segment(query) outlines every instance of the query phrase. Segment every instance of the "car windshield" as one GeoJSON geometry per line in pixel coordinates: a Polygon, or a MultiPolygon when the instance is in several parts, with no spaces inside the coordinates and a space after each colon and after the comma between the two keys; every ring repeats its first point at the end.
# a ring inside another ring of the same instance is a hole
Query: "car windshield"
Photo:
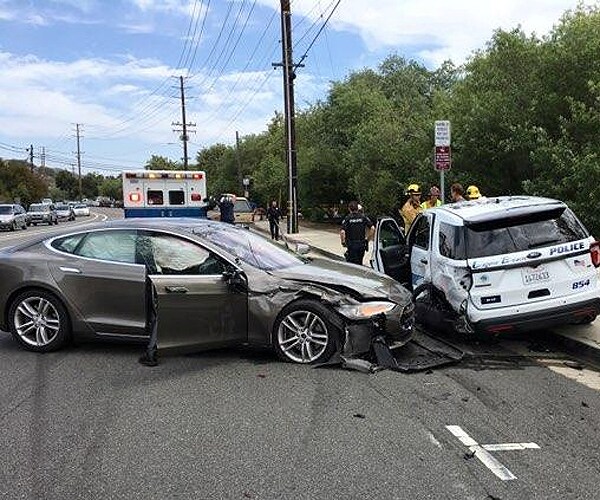
{"type": "Polygon", "coordinates": [[[29,211],[32,212],[45,212],[49,210],[49,206],[44,204],[33,204],[29,207],[29,211]]]}
{"type": "Polygon", "coordinates": [[[300,265],[308,262],[308,260],[271,242],[261,236],[246,230],[230,228],[196,227],[193,232],[215,245],[237,257],[243,262],[260,269],[267,271],[282,269],[300,265]]]}
{"type": "Polygon", "coordinates": [[[0,215],[12,214],[13,212],[13,207],[11,206],[0,206],[0,215]]]}
{"type": "Polygon", "coordinates": [[[83,204],[76,204],[74,207],[74,208],[81,209],[87,208],[87,205],[83,204]]]}
{"type": "Polygon", "coordinates": [[[567,208],[559,214],[553,213],[546,217],[535,217],[530,220],[522,220],[517,223],[511,219],[498,220],[488,223],[466,228],[466,239],[467,257],[471,258],[484,257],[511,253],[584,239],[588,237],[588,233],[575,216],[571,210],[567,208]]]}
{"type": "Polygon", "coordinates": [[[62,204],[60,205],[56,205],[56,210],[68,210],[71,208],[67,205],[62,205],[62,204]]]}

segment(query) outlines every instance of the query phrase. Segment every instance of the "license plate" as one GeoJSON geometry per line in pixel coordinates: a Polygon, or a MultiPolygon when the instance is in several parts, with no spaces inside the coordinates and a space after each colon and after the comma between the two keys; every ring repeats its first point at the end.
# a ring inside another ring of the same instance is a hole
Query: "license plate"
{"type": "Polygon", "coordinates": [[[530,268],[522,271],[522,276],[524,285],[529,285],[538,283],[542,283],[550,280],[550,275],[548,271],[544,268],[540,266],[536,268],[530,268]]]}

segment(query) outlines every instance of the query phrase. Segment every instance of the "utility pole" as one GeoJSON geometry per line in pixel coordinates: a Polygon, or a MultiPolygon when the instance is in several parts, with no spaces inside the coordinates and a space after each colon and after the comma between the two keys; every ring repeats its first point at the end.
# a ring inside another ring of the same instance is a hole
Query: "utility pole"
{"type": "Polygon", "coordinates": [[[285,131],[286,139],[286,161],[288,172],[288,214],[287,227],[288,233],[298,233],[297,177],[297,160],[295,142],[295,122],[294,89],[295,69],[292,56],[292,40],[290,0],[281,0],[281,14],[282,48],[283,62],[272,64],[275,66],[283,66],[285,131]]]}
{"type": "Polygon", "coordinates": [[[183,127],[180,129],[174,129],[173,132],[181,132],[181,139],[183,143],[183,158],[184,170],[188,170],[188,156],[187,143],[189,139],[188,134],[188,127],[194,127],[197,125],[194,123],[187,123],[186,118],[185,100],[184,85],[184,80],[183,76],[179,76],[180,86],[180,92],[182,119],[182,123],[176,122],[172,122],[172,126],[183,127]]]}
{"type": "Polygon", "coordinates": [[[41,168],[44,169],[45,169],[45,160],[46,158],[45,147],[42,147],[41,156],[40,154],[41,162],[41,168]]]}
{"type": "Polygon", "coordinates": [[[240,142],[239,133],[237,130],[235,134],[236,136],[236,149],[237,171],[237,179],[238,189],[242,184],[242,173],[241,160],[239,148],[240,142]]]}
{"type": "Polygon", "coordinates": [[[33,159],[34,158],[33,151],[33,145],[31,144],[28,150],[29,154],[29,160],[31,172],[33,172],[34,168],[34,164],[33,159]]]}
{"type": "Polygon", "coordinates": [[[81,166],[81,161],[80,138],[80,125],[78,122],[76,125],[77,151],[76,153],[77,157],[78,175],[78,186],[79,198],[80,202],[83,198],[82,193],[82,189],[81,166]]]}

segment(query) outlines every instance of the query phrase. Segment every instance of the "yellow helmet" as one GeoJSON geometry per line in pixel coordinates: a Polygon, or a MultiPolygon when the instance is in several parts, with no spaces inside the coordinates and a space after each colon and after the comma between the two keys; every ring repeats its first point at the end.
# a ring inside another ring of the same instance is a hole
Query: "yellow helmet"
{"type": "Polygon", "coordinates": [[[473,185],[472,185],[467,188],[467,189],[466,193],[469,199],[479,199],[481,196],[480,192],[477,186],[473,185]]]}
{"type": "Polygon", "coordinates": [[[420,188],[418,184],[412,183],[414,184],[410,184],[407,189],[407,194],[416,194],[420,195],[421,193],[420,188]]]}

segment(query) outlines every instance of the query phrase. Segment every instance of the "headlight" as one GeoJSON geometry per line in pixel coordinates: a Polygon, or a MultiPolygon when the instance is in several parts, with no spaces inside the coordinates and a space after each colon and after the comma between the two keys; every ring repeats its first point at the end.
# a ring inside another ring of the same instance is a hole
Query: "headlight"
{"type": "Polygon", "coordinates": [[[395,303],[380,301],[378,302],[368,302],[359,304],[342,306],[337,309],[342,315],[350,319],[364,319],[372,317],[376,315],[391,311],[396,305],[395,303]]]}

